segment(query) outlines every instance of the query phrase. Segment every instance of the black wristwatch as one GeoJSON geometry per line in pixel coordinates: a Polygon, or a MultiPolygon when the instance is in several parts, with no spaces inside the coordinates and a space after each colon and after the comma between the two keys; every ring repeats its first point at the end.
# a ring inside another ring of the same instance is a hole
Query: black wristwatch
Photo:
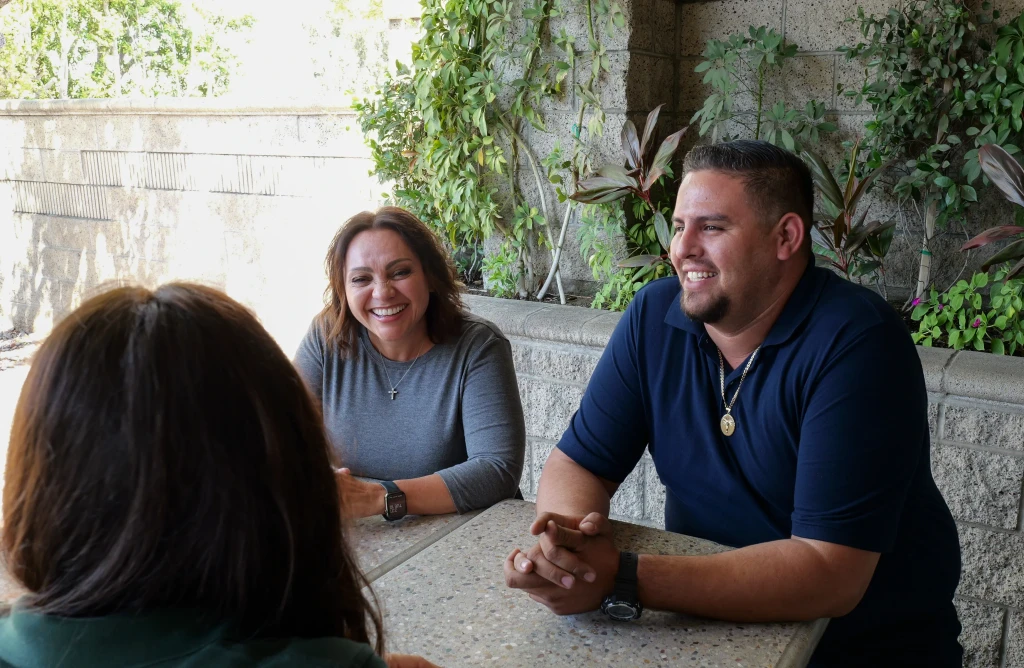
{"type": "Polygon", "coordinates": [[[406,497],[405,493],[392,481],[380,481],[379,483],[385,490],[385,509],[383,515],[384,520],[392,521],[400,519],[406,516],[407,512],[406,497]]]}
{"type": "Polygon", "coordinates": [[[643,608],[638,599],[638,581],[637,577],[638,555],[634,553],[622,551],[620,555],[619,566],[615,581],[615,586],[613,594],[605,598],[601,606],[601,612],[616,621],[630,621],[638,619],[642,615],[643,608]]]}

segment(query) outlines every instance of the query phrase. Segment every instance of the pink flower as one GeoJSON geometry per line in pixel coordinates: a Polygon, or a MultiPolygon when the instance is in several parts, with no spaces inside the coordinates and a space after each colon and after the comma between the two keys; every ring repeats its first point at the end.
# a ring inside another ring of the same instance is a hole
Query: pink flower
{"type": "Polygon", "coordinates": [[[912,302],[912,306],[916,306],[920,304],[921,300],[921,298],[915,298],[912,302]]]}
{"type": "Polygon", "coordinates": [[[973,329],[974,328],[978,328],[981,324],[981,320],[979,316],[972,324],[973,329]]]}
{"type": "Polygon", "coordinates": [[[939,311],[943,310],[944,306],[941,304],[938,305],[938,309],[939,311]]]}

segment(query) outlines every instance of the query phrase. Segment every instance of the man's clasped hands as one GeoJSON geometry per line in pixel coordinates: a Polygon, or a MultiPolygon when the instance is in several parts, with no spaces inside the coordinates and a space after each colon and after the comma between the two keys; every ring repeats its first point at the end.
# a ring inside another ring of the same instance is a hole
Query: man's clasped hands
{"type": "Polygon", "coordinates": [[[504,574],[507,587],[524,590],[532,599],[546,606],[555,614],[562,615],[582,613],[599,609],[604,598],[612,593],[619,562],[619,551],[614,545],[612,524],[606,516],[594,511],[583,517],[569,517],[549,512],[541,512],[530,526],[531,535],[538,536],[538,542],[526,551],[514,549],[504,562],[504,574]]]}

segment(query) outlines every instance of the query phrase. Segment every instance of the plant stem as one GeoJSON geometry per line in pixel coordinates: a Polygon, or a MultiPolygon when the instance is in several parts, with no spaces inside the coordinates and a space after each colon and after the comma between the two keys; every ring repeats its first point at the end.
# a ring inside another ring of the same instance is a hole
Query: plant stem
{"type": "MultiPolygon", "coordinates": [[[[551,269],[546,279],[537,296],[538,300],[543,298],[551,284],[552,278],[556,273],[562,252],[568,224],[574,204],[574,200],[568,200],[567,205],[553,259],[551,269]]],[[[562,304],[566,303],[563,299],[562,304]]]]}
{"type": "Polygon", "coordinates": [[[758,81],[757,104],[756,117],[755,140],[760,140],[760,131],[762,119],[762,111],[764,87],[764,68],[763,65],[758,67],[758,81]]]}
{"type": "MultiPolygon", "coordinates": [[[[558,269],[568,223],[573,207],[573,200],[567,200],[566,209],[551,266],[547,277],[543,285],[536,295],[538,300],[543,299],[558,269]]],[[[593,19],[592,0],[587,0],[588,28],[590,43],[597,43],[594,30],[593,19]]],[[[575,190],[580,174],[580,168],[575,159],[578,153],[574,152],[574,158],[570,166],[573,187],[575,190]]],[[[588,104],[584,100],[580,106],[576,127],[582,135],[582,121],[588,104]]],[[[588,83],[588,89],[591,89],[597,77],[592,68],[590,79],[588,83]]],[[[581,143],[581,139],[574,137],[576,141],[574,145],[575,151],[580,151],[576,143],[581,143]]]]}
{"type": "MultiPolygon", "coordinates": [[[[540,200],[541,211],[545,226],[548,231],[548,239],[551,240],[551,227],[549,221],[545,190],[533,152],[524,140],[508,123],[505,119],[499,116],[499,121],[514,140],[514,146],[517,142],[527,157],[532,171],[540,200]]],[[[556,263],[558,255],[554,248],[550,247],[560,302],[565,305],[566,301],[560,273],[556,263]]],[[[542,294],[537,298],[543,298],[542,294]]]]}

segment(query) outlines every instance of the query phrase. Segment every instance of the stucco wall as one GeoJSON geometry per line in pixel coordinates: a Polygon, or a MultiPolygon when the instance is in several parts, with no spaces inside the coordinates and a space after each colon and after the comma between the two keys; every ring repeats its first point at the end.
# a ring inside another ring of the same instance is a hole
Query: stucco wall
{"type": "MultiPolygon", "coordinates": [[[[1024,547],[1022,495],[1024,480],[1024,360],[979,353],[918,348],[929,392],[929,413],[932,435],[932,472],[958,524],[963,560],[963,572],[956,602],[965,629],[961,639],[967,651],[966,666],[1024,667],[1024,547]]],[[[569,422],[620,314],[591,309],[475,297],[467,298],[473,312],[498,324],[512,341],[528,436],[527,468],[522,487],[534,498],[544,462],[569,422]]],[[[612,500],[612,513],[620,519],[663,527],[664,491],[648,453],[612,500]]]]}
{"type": "Polygon", "coordinates": [[[323,256],[333,233],[347,216],[375,205],[382,188],[368,175],[370,164],[354,115],[343,109],[312,107],[235,107],[216,101],[162,100],[7,102],[0,110],[0,327],[45,330],[99,285],[111,279],[153,285],[172,279],[197,279],[220,287],[256,310],[285,349],[293,349],[321,302],[324,285],[323,256]]]}

